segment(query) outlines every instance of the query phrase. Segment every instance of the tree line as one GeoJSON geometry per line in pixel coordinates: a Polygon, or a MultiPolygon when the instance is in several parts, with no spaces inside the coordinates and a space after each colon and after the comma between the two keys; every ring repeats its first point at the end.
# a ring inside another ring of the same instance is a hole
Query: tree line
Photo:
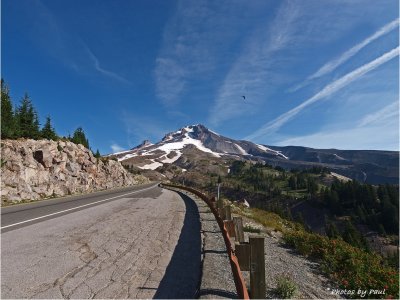
{"type": "Polygon", "coordinates": [[[245,162],[235,160],[230,167],[228,178],[238,179],[237,190],[241,190],[244,186],[252,187],[254,192],[264,192],[268,201],[260,203],[261,207],[277,213],[283,217],[305,224],[303,217],[299,215],[292,217],[287,205],[293,205],[293,197],[289,195],[282,195],[281,191],[285,188],[299,193],[297,201],[305,200],[318,207],[326,207],[328,214],[325,219],[325,227],[327,236],[331,238],[340,237],[351,245],[366,249],[367,244],[365,239],[356,227],[357,224],[363,224],[383,235],[398,235],[399,213],[399,186],[386,184],[376,186],[355,181],[342,182],[336,179],[328,186],[321,184],[320,179],[324,178],[330,171],[325,168],[314,168],[302,171],[296,170],[287,171],[283,170],[276,174],[277,169],[268,165],[256,164],[248,166],[245,162]],[[346,222],[338,221],[337,217],[341,217],[346,222]],[[336,228],[336,224],[341,224],[340,229],[336,228]],[[264,170],[269,171],[264,174],[264,170]]]}
{"type": "Polygon", "coordinates": [[[375,186],[367,184],[363,184],[356,181],[342,182],[336,179],[332,184],[330,188],[326,188],[321,191],[320,197],[322,201],[329,209],[332,213],[338,216],[349,215],[360,223],[365,224],[383,234],[398,234],[399,214],[399,190],[398,186],[388,184],[384,185],[375,186]]]}
{"type": "MultiPolygon", "coordinates": [[[[47,116],[45,123],[41,128],[38,113],[33,105],[32,101],[26,92],[18,105],[14,109],[10,95],[9,88],[2,78],[1,81],[1,139],[13,139],[24,138],[37,140],[42,139],[55,140],[68,140],[76,144],[81,144],[87,148],[90,149],[89,141],[84,132],[83,127],[78,127],[74,132],[72,136],[62,137],[58,135],[52,124],[50,116],[47,116]]],[[[100,156],[98,149],[95,156],[100,156]]]]}

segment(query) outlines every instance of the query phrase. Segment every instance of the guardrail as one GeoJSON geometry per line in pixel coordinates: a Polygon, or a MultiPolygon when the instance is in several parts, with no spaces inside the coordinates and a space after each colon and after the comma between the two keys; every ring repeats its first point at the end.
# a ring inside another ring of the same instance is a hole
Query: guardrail
{"type": "Polygon", "coordinates": [[[242,299],[250,299],[245,282],[243,278],[239,264],[239,261],[232,247],[228,231],[232,232],[232,226],[228,225],[231,222],[224,222],[217,210],[215,206],[215,203],[202,193],[192,188],[178,185],[160,183],[160,187],[166,186],[165,187],[177,188],[180,189],[185,190],[195,195],[204,201],[205,201],[214,215],[217,222],[221,230],[226,246],[230,262],[238,297],[242,299]]]}

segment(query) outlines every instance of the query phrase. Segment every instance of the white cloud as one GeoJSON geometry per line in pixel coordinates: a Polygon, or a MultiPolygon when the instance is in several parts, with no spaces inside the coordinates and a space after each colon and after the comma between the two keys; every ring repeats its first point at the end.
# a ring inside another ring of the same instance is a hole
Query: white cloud
{"type": "Polygon", "coordinates": [[[163,100],[164,104],[172,106],[179,102],[179,98],[185,86],[185,76],[186,72],[183,66],[173,59],[159,57],[156,61],[156,68],[155,72],[157,96],[163,100]]]}
{"type": "Polygon", "coordinates": [[[60,18],[46,5],[40,0],[32,0],[24,4],[20,3],[13,4],[25,14],[24,17],[30,25],[28,30],[32,31],[32,41],[36,44],[46,53],[56,59],[66,67],[72,69],[78,73],[85,75],[93,74],[95,71],[101,74],[125,83],[130,83],[129,81],[116,73],[102,67],[98,59],[85,43],[84,43],[76,32],[72,32],[66,25],[67,23],[60,22],[60,18]],[[88,61],[93,62],[88,64],[88,61]]]}
{"type": "Polygon", "coordinates": [[[285,1],[279,8],[273,21],[262,24],[247,40],[241,54],[231,68],[217,94],[215,103],[210,112],[209,121],[214,127],[226,120],[243,115],[248,115],[254,113],[257,109],[260,103],[263,102],[277,77],[272,70],[275,59],[273,55],[287,46],[291,43],[295,35],[296,27],[293,26],[301,15],[299,6],[291,2],[285,1]],[[246,95],[246,102],[243,101],[242,95],[246,95]]]}
{"type": "Polygon", "coordinates": [[[171,107],[179,103],[183,94],[190,89],[196,80],[206,80],[212,82],[217,70],[225,64],[229,64],[229,58],[233,41],[237,41],[241,36],[245,27],[254,22],[253,17],[269,4],[261,1],[257,2],[231,1],[227,0],[217,1],[185,1],[178,1],[176,10],[167,23],[164,29],[162,46],[156,59],[154,73],[157,97],[167,106],[171,107]]]}
{"type": "Polygon", "coordinates": [[[124,150],[127,150],[125,149],[119,145],[115,143],[112,143],[110,147],[112,151],[112,153],[120,152],[124,150]]]}
{"type": "Polygon", "coordinates": [[[283,139],[276,145],[284,146],[293,145],[300,146],[304,146],[316,148],[331,148],[357,150],[388,150],[399,151],[399,124],[398,117],[392,118],[383,124],[377,124],[360,127],[354,126],[342,129],[330,130],[324,130],[313,134],[289,138],[283,139]]]}
{"type": "Polygon", "coordinates": [[[304,109],[314,103],[318,101],[331,95],[367,73],[371,71],[390,60],[399,55],[399,47],[398,47],[386,53],[374,60],[366,64],[347,74],[325,86],[323,89],[313,96],[294,108],[284,113],[278,117],[271,121],[267,123],[259,129],[245,138],[246,139],[251,140],[259,138],[269,133],[274,132],[286,123],[293,118],[304,109]]]}
{"type": "Polygon", "coordinates": [[[98,59],[94,54],[89,48],[86,44],[83,43],[83,46],[93,63],[94,68],[101,74],[117,80],[121,82],[129,84],[130,82],[126,79],[119,75],[114,72],[107,70],[101,67],[98,59]]]}
{"type": "Polygon", "coordinates": [[[373,113],[367,115],[359,122],[358,127],[362,127],[373,124],[381,124],[386,122],[394,117],[398,118],[399,114],[399,103],[400,102],[396,101],[386,106],[380,110],[373,113]]]}
{"type": "Polygon", "coordinates": [[[313,74],[308,77],[304,82],[291,89],[292,92],[297,90],[309,84],[312,80],[323,76],[331,72],[355,55],[362,49],[368,45],[372,42],[384,35],[399,27],[399,18],[382,27],[377,31],[373,34],[365,39],[361,42],[351,48],[335,59],[330,61],[325,64],[317,71],[313,74]]]}
{"type": "MultiPolygon", "coordinates": [[[[155,77],[156,90],[156,94],[166,106],[173,106],[179,103],[186,84],[189,79],[208,70],[213,68],[211,63],[214,53],[212,53],[213,43],[216,39],[213,35],[212,27],[217,21],[215,9],[207,3],[202,1],[180,1],[174,14],[168,21],[164,29],[163,42],[160,52],[156,60],[156,64],[154,73],[155,77]]],[[[222,14],[220,17],[225,18],[222,14]]]]}

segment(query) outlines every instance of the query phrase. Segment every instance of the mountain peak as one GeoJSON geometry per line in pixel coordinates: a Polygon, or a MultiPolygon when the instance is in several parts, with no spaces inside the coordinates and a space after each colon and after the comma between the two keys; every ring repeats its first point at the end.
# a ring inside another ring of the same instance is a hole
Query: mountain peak
{"type": "Polygon", "coordinates": [[[145,148],[145,147],[153,145],[149,140],[144,140],[142,143],[131,149],[132,150],[145,148]]]}
{"type": "Polygon", "coordinates": [[[202,132],[209,132],[208,128],[201,124],[196,124],[194,125],[190,125],[183,127],[176,131],[168,133],[163,137],[162,142],[167,142],[172,140],[176,140],[178,138],[182,138],[188,133],[189,133],[191,137],[196,138],[197,135],[202,132]]]}
{"type": "Polygon", "coordinates": [[[155,169],[167,163],[173,163],[179,159],[182,155],[196,155],[200,157],[228,158],[251,159],[259,160],[268,157],[277,157],[281,159],[288,159],[278,151],[246,141],[240,141],[225,137],[217,133],[210,130],[202,124],[187,125],[176,131],[172,132],[166,134],[161,141],[155,144],[151,144],[147,141],[129,151],[117,155],[118,159],[126,163],[141,161],[139,168],[149,169],[155,169]]]}

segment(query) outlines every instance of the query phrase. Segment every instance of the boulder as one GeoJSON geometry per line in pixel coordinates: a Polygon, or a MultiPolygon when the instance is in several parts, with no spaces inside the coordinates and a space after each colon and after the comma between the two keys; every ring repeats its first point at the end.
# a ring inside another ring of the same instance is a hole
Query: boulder
{"type": "Polygon", "coordinates": [[[67,161],[66,165],[66,169],[70,174],[72,176],[77,176],[77,174],[81,171],[81,167],[78,163],[72,162],[67,161]]]}
{"type": "Polygon", "coordinates": [[[37,162],[41,164],[46,168],[52,167],[51,166],[53,162],[53,158],[51,152],[47,149],[41,149],[33,152],[33,157],[37,162]]]}

